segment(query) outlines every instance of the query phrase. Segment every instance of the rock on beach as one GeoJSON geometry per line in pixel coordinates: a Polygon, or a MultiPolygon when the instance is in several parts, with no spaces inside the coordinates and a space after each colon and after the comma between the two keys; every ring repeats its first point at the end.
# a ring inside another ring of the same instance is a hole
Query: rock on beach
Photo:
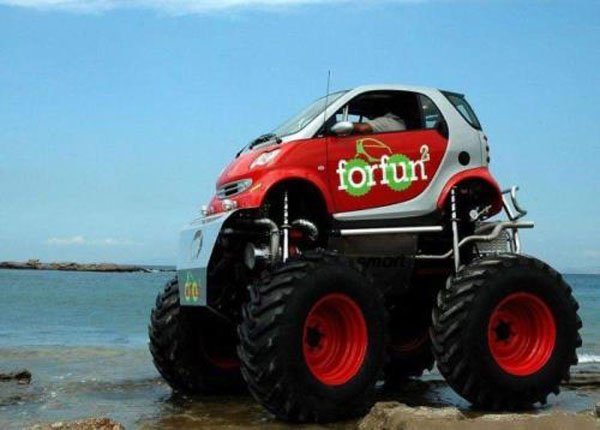
{"type": "Polygon", "coordinates": [[[560,411],[533,413],[482,414],[478,416],[468,417],[456,408],[452,407],[437,408],[427,407],[412,407],[396,402],[383,402],[375,405],[367,416],[362,419],[359,424],[359,430],[476,430],[484,429],[489,430],[514,430],[518,429],[537,430],[600,430],[600,420],[594,412],[578,414],[560,411]]]}
{"type": "Polygon", "coordinates": [[[125,428],[119,423],[108,418],[92,418],[88,419],[68,422],[57,422],[49,424],[38,424],[30,428],[30,430],[125,430],[125,428]]]}

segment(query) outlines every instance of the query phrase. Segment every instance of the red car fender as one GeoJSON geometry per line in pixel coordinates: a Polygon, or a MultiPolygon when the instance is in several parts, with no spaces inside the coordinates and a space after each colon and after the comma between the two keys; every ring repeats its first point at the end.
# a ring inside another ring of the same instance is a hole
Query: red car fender
{"type": "MultiPolygon", "coordinates": [[[[273,170],[265,173],[257,178],[247,191],[227,199],[234,201],[239,209],[252,209],[261,207],[270,190],[275,186],[283,182],[290,180],[301,180],[311,184],[317,188],[322,196],[329,214],[333,212],[333,203],[327,187],[326,178],[320,176],[305,168],[287,168],[283,170],[273,170]]],[[[223,205],[223,201],[214,195],[209,204],[211,213],[219,213],[225,211],[223,205]]]]}
{"type": "Polygon", "coordinates": [[[500,187],[489,171],[485,166],[477,168],[466,170],[452,176],[443,189],[437,201],[437,207],[442,210],[446,202],[449,197],[451,189],[462,182],[470,180],[479,180],[484,182],[492,188],[494,196],[493,197],[492,208],[489,215],[491,216],[496,214],[503,208],[502,195],[500,187]]]}
{"type": "Polygon", "coordinates": [[[262,205],[269,191],[275,186],[283,182],[290,180],[301,180],[309,183],[317,188],[322,196],[327,209],[328,213],[333,213],[334,207],[328,187],[327,182],[327,178],[323,175],[312,171],[307,168],[297,167],[299,168],[287,168],[283,170],[273,170],[263,175],[251,189],[260,185],[260,188],[254,192],[258,195],[253,198],[259,199],[256,208],[262,205]]]}

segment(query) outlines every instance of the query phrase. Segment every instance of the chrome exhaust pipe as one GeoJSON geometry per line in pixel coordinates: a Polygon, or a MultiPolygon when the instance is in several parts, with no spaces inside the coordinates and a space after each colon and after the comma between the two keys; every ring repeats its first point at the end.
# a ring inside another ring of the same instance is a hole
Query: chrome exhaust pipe
{"type": "Polygon", "coordinates": [[[269,230],[270,241],[269,254],[270,255],[269,259],[270,263],[275,262],[279,255],[280,239],[280,230],[275,222],[268,218],[262,218],[254,221],[254,224],[269,230]]]}

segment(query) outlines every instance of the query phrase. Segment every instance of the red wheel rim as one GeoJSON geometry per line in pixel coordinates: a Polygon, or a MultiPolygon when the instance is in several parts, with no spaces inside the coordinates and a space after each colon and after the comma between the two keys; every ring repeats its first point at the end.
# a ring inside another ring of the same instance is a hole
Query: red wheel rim
{"type": "Polygon", "coordinates": [[[362,311],[351,298],[344,294],[334,293],[323,297],[312,307],[305,321],[303,339],[303,352],[306,363],[313,376],[323,383],[332,386],[342,385],[354,377],[359,371],[365,359],[368,343],[367,326],[362,311]]]}
{"type": "Polygon", "coordinates": [[[207,354],[207,358],[214,366],[219,368],[223,370],[230,370],[239,368],[240,364],[239,359],[232,357],[228,357],[212,355],[207,354]]]}
{"type": "Polygon", "coordinates": [[[212,329],[206,330],[198,337],[199,347],[203,356],[209,363],[218,368],[226,371],[239,368],[240,362],[237,356],[235,346],[237,343],[237,333],[230,328],[225,326],[210,319],[206,319],[202,322],[212,329]]]}
{"type": "Polygon", "coordinates": [[[405,354],[410,353],[422,347],[429,339],[429,334],[427,331],[419,335],[415,335],[411,338],[401,343],[395,344],[391,347],[393,351],[401,354],[405,354]]]}
{"type": "Polygon", "coordinates": [[[547,304],[538,297],[529,293],[513,293],[507,297],[494,309],[488,325],[488,344],[492,355],[499,366],[509,374],[517,376],[529,376],[539,371],[548,361],[554,349],[556,341],[556,324],[552,313],[547,304]]]}

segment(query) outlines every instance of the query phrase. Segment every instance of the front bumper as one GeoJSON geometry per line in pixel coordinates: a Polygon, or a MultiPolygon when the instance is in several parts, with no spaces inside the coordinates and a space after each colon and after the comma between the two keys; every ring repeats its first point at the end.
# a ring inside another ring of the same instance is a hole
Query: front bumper
{"type": "Polygon", "coordinates": [[[208,266],[223,225],[236,211],[231,211],[200,219],[191,223],[182,230],[180,234],[177,270],[180,301],[181,306],[206,306],[208,302],[207,291],[208,275],[208,266]]]}

